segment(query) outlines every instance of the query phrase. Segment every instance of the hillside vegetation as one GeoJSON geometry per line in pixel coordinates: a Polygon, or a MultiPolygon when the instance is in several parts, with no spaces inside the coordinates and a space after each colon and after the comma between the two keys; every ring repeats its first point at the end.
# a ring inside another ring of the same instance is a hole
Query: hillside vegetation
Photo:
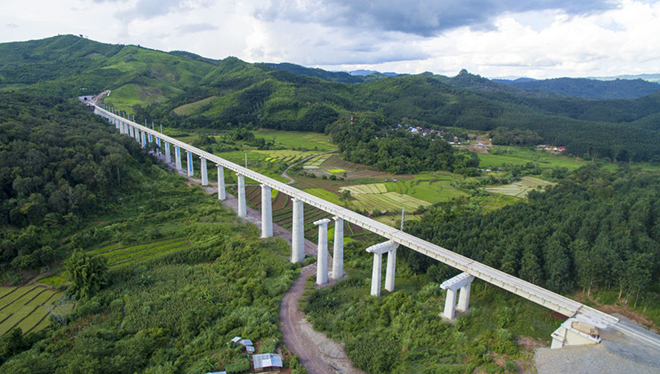
{"type": "MultiPolygon", "coordinates": [[[[0,44],[0,88],[5,90],[21,88],[37,92],[67,96],[113,90],[107,102],[143,118],[171,126],[190,127],[232,128],[241,125],[250,125],[275,129],[323,132],[330,123],[358,112],[382,113],[389,127],[401,123],[429,128],[452,127],[487,131],[500,127],[536,131],[546,143],[566,146],[567,152],[580,156],[606,158],[616,161],[659,161],[660,92],[630,100],[585,100],[569,97],[530,93],[462,71],[456,78],[427,74],[367,79],[286,64],[250,64],[233,57],[215,61],[184,52],[165,53],[134,46],[107,45],[69,35],[28,42],[0,44]]],[[[588,91],[582,81],[576,80],[571,83],[588,91]]]]}

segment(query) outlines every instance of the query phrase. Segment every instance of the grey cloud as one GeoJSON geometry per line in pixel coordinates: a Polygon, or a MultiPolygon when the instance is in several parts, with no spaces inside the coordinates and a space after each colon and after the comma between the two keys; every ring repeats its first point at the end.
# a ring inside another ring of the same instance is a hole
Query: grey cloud
{"type": "Polygon", "coordinates": [[[19,27],[18,26],[18,25],[14,23],[9,23],[5,25],[8,27],[15,28],[19,27]]]}
{"type": "MultiPolygon", "coordinates": [[[[144,19],[149,19],[179,11],[185,11],[197,8],[206,8],[210,6],[214,3],[214,0],[139,0],[134,8],[120,12],[117,18],[128,21],[139,18],[144,19]]],[[[117,0],[95,0],[98,1],[119,1],[117,0]]]]}
{"type": "Polygon", "coordinates": [[[177,31],[182,34],[188,34],[201,32],[206,31],[216,30],[219,28],[215,26],[207,23],[199,23],[197,24],[188,24],[177,27],[177,31]]]}
{"type": "Polygon", "coordinates": [[[591,14],[615,8],[618,4],[610,0],[547,0],[531,1],[509,0],[367,0],[363,1],[349,0],[303,0],[294,2],[290,0],[272,0],[269,8],[255,12],[256,17],[268,21],[285,20],[297,23],[320,23],[326,26],[346,26],[362,29],[399,32],[427,37],[435,36],[445,31],[465,26],[477,29],[489,29],[493,27],[492,22],[495,16],[506,13],[517,13],[530,11],[559,10],[571,15],[591,14]]]}

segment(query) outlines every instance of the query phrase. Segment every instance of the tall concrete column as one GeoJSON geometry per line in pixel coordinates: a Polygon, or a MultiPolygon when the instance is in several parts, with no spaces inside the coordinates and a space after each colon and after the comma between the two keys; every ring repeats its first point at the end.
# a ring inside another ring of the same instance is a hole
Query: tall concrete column
{"type": "Polygon", "coordinates": [[[316,282],[318,285],[322,285],[328,282],[328,259],[327,236],[328,235],[327,224],[331,221],[328,219],[320,219],[322,220],[315,221],[314,224],[319,226],[318,242],[317,249],[317,269],[316,282]]]}
{"type": "Polygon", "coordinates": [[[456,311],[467,312],[469,303],[470,290],[471,284],[474,279],[474,276],[464,272],[444,282],[439,286],[447,291],[443,316],[448,319],[454,319],[456,311]],[[456,304],[456,293],[459,292],[459,303],[457,308],[456,304]]]}
{"type": "Polygon", "coordinates": [[[153,139],[152,134],[148,134],[148,142],[151,143],[153,142],[153,139]]]}
{"type": "Polygon", "coordinates": [[[161,143],[161,139],[160,137],[156,137],[156,144],[158,148],[158,151],[157,152],[159,155],[162,154],[161,143]]]}
{"type": "Polygon", "coordinates": [[[446,297],[445,306],[443,313],[444,317],[448,318],[449,319],[454,319],[455,315],[456,299],[456,293],[455,291],[451,289],[447,289],[446,297]]]}
{"type": "Polygon", "coordinates": [[[339,279],[343,277],[343,238],[344,220],[338,217],[334,217],[335,223],[334,234],[333,257],[333,264],[332,279],[339,279]]]}
{"type": "Polygon", "coordinates": [[[238,217],[247,217],[246,201],[245,186],[244,176],[240,174],[237,174],[238,180],[238,217]]]}
{"type": "Polygon", "coordinates": [[[181,150],[179,146],[175,146],[175,157],[176,167],[177,171],[181,171],[182,169],[181,150]]]}
{"type": "Polygon", "coordinates": [[[141,144],[144,149],[147,145],[147,137],[145,132],[143,130],[141,134],[142,139],[142,143],[141,144]]]}
{"type": "Polygon", "coordinates": [[[127,124],[128,130],[128,135],[133,138],[134,138],[134,134],[132,126],[131,126],[127,124]]]}
{"type": "Polygon", "coordinates": [[[138,128],[134,128],[135,133],[135,137],[136,141],[140,144],[142,144],[141,137],[141,132],[138,128]]]}
{"type": "Polygon", "coordinates": [[[381,280],[382,253],[374,253],[373,267],[372,272],[371,295],[380,296],[381,280]]]}
{"type": "Polygon", "coordinates": [[[385,289],[391,292],[395,291],[394,290],[395,278],[396,254],[396,248],[388,252],[387,263],[386,274],[385,289]]]}
{"type": "Polygon", "coordinates": [[[110,119],[111,123],[113,123],[115,125],[116,129],[120,129],[119,124],[115,119],[111,118],[110,119]]]}
{"type": "Polygon", "coordinates": [[[224,170],[223,166],[219,165],[217,165],[218,183],[218,199],[221,200],[225,200],[226,198],[225,183],[224,174],[224,170]]]}
{"type": "Polygon", "coordinates": [[[470,291],[471,287],[471,283],[468,284],[460,288],[459,294],[459,298],[457,308],[456,308],[458,311],[465,312],[468,310],[469,305],[470,291]]]}
{"type": "Polygon", "coordinates": [[[170,164],[171,162],[170,145],[170,143],[165,141],[164,143],[165,145],[165,160],[167,164],[170,164]]]}
{"type": "Polygon", "coordinates": [[[303,261],[305,256],[304,247],[304,209],[302,200],[293,199],[292,244],[292,257],[291,262],[295,263],[303,261]]]}
{"type": "Polygon", "coordinates": [[[272,210],[271,187],[261,184],[261,199],[262,223],[261,237],[264,238],[272,237],[273,233],[272,210]]]}
{"type": "Polygon", "coordinates": [[[187,173],[188,177],[193,177],[194,175],[193,155],[192,154],[190,151],[187,151],[187,173]]]}
{"type": "Polygon", "coordinates": [[[208,180],[207,165],[207,161],[205,158],[201,158],[201,165],[200,167],[202,179],[202,186],[208,186],[208,180]]]}

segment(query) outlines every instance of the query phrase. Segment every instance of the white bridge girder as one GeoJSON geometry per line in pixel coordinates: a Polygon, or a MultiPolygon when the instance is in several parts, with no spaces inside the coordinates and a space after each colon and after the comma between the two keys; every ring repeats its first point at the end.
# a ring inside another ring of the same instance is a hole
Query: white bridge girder
{"type": "Polygon", "coordinates": [[[617,325],[618,319],[607,314],[498,270],[480,263],[441,247],[337,205],[238,165],[173,138],[167,136],[94,105],[95,114],[129,123],[134,128],[159,137],[170,144],[184,149],[189,152],[242,175],[257,182],[271,187],[293,198],[297,201],[320,209],[332,215],[385,238],[393,242],[407,247],[418,252],[522,297],[568,317],[582,315],[602,325],[617,325]]]}

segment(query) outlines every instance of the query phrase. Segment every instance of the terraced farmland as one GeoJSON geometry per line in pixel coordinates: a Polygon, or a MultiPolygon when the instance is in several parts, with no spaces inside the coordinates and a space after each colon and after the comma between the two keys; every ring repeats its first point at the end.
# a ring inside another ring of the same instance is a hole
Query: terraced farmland
{"type": "Polygon", "coordinates": [[[270,150],[266,151],[252,151],[260,154],[264,156],[265,161],[273,163],[274,162],[282,162],[287,164],[291,164],[301,160],[306,157],[310,156],[313,152],[302,151],[288,150],[270,150]]]}
{"type": "Polygon", "coordinates": [[[26,286],[22,287],[0,287],[0,337],[16,327],[20,327],[24,334],[41,330],[51,324],[48,318],[48,310],[43,306],[54,303],[62,297],[64,293],[38,286],[26,286]]]}
{"type": "Polygon", "coordinates": [[[526,176],[521,179],[521,181],[506,185],[498,186],[489,186],[485,188],[486,191],[519,198],[525,198],[530,191],[535,190],[539,190],[546,186],[557,184],[537,178],[526,176]]]}
{"type": "Polygon", "coordinates": [[[312,158],[306,162],[303,166],[303,169],[318,169],[326,160],[332,156],[332,154],[324,154],[316,157],[312,158]]]}
{"type": "Polygon", "coordinates": [[[87,252],[90,254],[98,254],[107,258],[110,267],[121,266],[147,260],[154,257],[179,251],[190,247],[191,243],[186,238],[171,238],[137,245],[124,247],[120,247],[116,244],[107,246],[87,252]]]}
{"type": "Polygon", "coordinates": [[[351,195],[364,194],[377,194],[384,193],[388,192],[386,185],[383,183],[373,183],[375,184],[356,185],[352,186],[342,187],[338,191],[342,192],[347,190],[350,191],[351,195]]]}

